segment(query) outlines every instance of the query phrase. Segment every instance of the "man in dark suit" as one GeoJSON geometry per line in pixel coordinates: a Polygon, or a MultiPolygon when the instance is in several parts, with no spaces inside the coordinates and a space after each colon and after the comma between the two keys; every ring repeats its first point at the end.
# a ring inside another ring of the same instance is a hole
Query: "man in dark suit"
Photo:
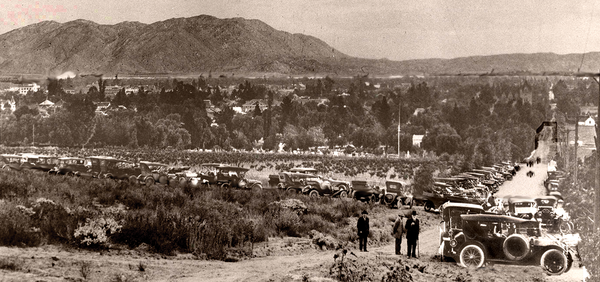
{"type": "Polygon", "coordinates": [[[392,235],[395,239],[395,254],[400,256],[401,252],[401,247],[402,237],[404,233],[404,226],[403,219],[404,215],[402,214],[398,214],[397,220],[394,224],[392,232],[392,235]]]}
{"type": "Polygon", "coordinates": [[[367,247],[367,240],[369,233],[369,219],[367,216],[368,214],[366,210],[364,210],[361,215],[357,222],[357,227],[359,239],[359,247],[360,251],[363,251],[368,252],[367,247]]]}
{"type": "Polygon", "coordinates": [[[419,233],[420,231],[419,222],[416,211],[413,211],[411,217],[407,220],[405,225],[407,242],[408,250],[408,258],[412,257],[416,258],[416,248],[418,240],[419,233]]]}

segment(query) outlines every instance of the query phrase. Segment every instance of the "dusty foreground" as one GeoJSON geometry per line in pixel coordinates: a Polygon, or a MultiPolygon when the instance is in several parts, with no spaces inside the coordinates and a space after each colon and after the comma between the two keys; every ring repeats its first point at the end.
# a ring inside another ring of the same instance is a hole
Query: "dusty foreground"
{"type": "MultiPolygon", "coordinates": [[[[168,257],[149,253],[142,246],[134,250],[114,248],[108,251],[94,252],[55,246],[45,246],[37,248],[14,248],[0,247],[0,281],[333,281],[340,271],[345,274],[356,273],[363,276],[362,281],[382,281],[382,278],[394,278],[389,281],[582,281],[586,271],[579,267],[579,262],[575,261],[570,272],[559,276],[547,276],[539,266],[489,265],[477,270],[469,270],[459,267],[453,262],[440,262],[436,255],[439,242],[438,224],[441,220],[439,215],[425,212],[419,206],[417,210],[424,225],[420,239],[420,259],[409,259],[394,254],[394,245],[389,243],[379,246],[370,246],[370,253],[358,252],[356,245],[346,246],[349,251],[341,268],[330,269],[334,264],[334,255],[341,254],[339,250],[320,250],[307,238],[271,238],[268,243],[257,244],[254,249],[255,258],[232,262],[198,260],[193,255],[185,254],[168,257]]],[[[542,184],[546,171],[546,163],[536,165],[532,168],[524,167],[513,180],[505,183],[497,196],[516,195],[540,196],[545,192],[542,184]],[[525,173],[530,170],[535,172],[535,177],[526,177],[525,173]]],[[[402,242],[402,253],[406,255],[406,242],[402,242]]],[[[390,216],[397,214],[399,210],[389,210],[390,216]]]]}

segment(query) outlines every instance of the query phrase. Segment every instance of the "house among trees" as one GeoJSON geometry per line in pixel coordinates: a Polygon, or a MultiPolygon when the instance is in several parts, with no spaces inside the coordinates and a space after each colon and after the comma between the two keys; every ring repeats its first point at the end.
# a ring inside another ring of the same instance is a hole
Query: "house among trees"
{"type": "Polygon", "coordinates": [[[423,139],[425,135],[413,135],[412,138],[412,142],[413,146],[417,147],[421,147],[421,144],[423,139]]]}
{"type": "Polygon", "coordinates": [[[267,101],[264,99],[253,99],[248,101],[242,105],[242,110],[245,114],[246,113],[256,110],[255,109],[258,104],[258,108],[259,107],[261,112],[267,109],[268,107],[267,101]]]}
{"type": "Polygon", "coordinates": [[[34,82],[33,84],[21,85],[14,86],[8,89],[12,92],[17,92],[22,95],[26,95],[29,91],[36,92],[42,87],[34,82]]]}

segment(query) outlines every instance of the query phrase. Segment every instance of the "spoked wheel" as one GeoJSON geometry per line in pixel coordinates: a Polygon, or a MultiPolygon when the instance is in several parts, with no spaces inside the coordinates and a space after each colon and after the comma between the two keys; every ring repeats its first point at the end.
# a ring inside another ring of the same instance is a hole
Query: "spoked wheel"
{"type": "Polygon", "coordinates": [[[298,190],[290,187],[286,189],[286,192],[296,194],[298,194],[298,190]]]}
{"type": "Polygon", "coordinates": [[[482,267],[485,261],[485,255],[483,251],[479,246],[475,245],[467,245],[461,250],[460,255],[460,265],[467,268],[478,268],[482,267]]]}
{"type": "Polygon", "coordinates": [[[555,249],[551,249],[546,251],[541,257],[540,263],[543,269],[547,274],[552,275],[559,275],[563,273],[567,270],[568,264],[568,260],[565,254],[560,251],[555,249]]]}
{"type": "Polygon", "coordinates": [[[573,229],[573,223],[569,221],[562,221],[562,219],[559,225],[559,229],[561,233],[571,233],[573,229]]]}
{"type": "Polygon", "coordinates": [[[314,190],[311,190],[309,193],[309,197],[311,197],[315,198],[320,196],[318,191],[314,190]]]}
{"type": "Polygon", "coordinates": [[[341,191],[339,195],[340,198],[347,198],[348,196],[348,195],[347,191],[343,190],[345,191],[341,191]]]}
{"type": "Polygon", "coordinates": [[[220,188],[227,189],[231,188],[231,185],[228,183],[224,183],[220,186],[222,187],[220,188]]]}

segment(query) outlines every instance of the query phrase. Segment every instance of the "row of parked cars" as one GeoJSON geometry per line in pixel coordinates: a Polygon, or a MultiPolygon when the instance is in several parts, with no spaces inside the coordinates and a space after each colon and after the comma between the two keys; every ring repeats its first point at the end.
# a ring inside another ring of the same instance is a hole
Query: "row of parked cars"
{"type": "Polygon", "coordinates": [[[40,171],[51,174],[74,176],[88,178],[111,179],[128,182],[137,185],[149,185],[159,184],[172,186],[187,185],[193,187],[216,185],[226,188],[231,187],[250,189],[263,189],[260,181],[246,178],[245,174],[249,169],[230,165],[215,163],[202,164],[200,172],[191,171],[188,166],[172,166],[162,163],[146,161],[133,162],[108,156],[91,156],[83,158],[77,157],[63,157],[26,154],[19,155],[1,154],[2,169],[20,171],[40,171]]]}
{"type": "Polygon", "coordinates": [[[487,263],[499,262],[504,263],[514,263],[522,265],[540,265],[545,272],[550,275],[559,275],[568,271],[572,266],[574,257],[579,257],[577,246],[580,240],[577,234],[571,234],[573,227],[569,217],[562,206],[564,202],[555,185],[549,185],[551,180],[556,183],[560,182],[561,174],[555,173],[549,173],[547,182],[548,195],[534,198],[524,197],[511,197],[496,200],[497,206],[490,208],[478,204],[447,202],[441,206],[442,221],[440,225],[440,252],[443,258],[451,258],[464,267],[478,268],[487,263]]]}
{"type": "Polygon", "coordinates": [[[395,180],[387,180],[384,187],[373,185],[365,180],[354,180],[350,181],[338,180],[328,177],[321,176],[315,168],[297,167],[269,176],[269,185],[284,190],[304,194],[315,197],[322,196],[340,197],[341,198],[350,197],[360,201],[378,202],[393,208],[405,205],[424,205],[425,209],[429,211],[438,209],[444,203],[449,201],[481,204],[485,203],[490,195],[497,191],[499,186],[506,180],[511,180],[518,167],[509,163],[503,163],[490,167],[485,167],[451,177],[445,178],[434,178],[434,183],[429,187],[414,187],[405,181],[395,180]]]}

